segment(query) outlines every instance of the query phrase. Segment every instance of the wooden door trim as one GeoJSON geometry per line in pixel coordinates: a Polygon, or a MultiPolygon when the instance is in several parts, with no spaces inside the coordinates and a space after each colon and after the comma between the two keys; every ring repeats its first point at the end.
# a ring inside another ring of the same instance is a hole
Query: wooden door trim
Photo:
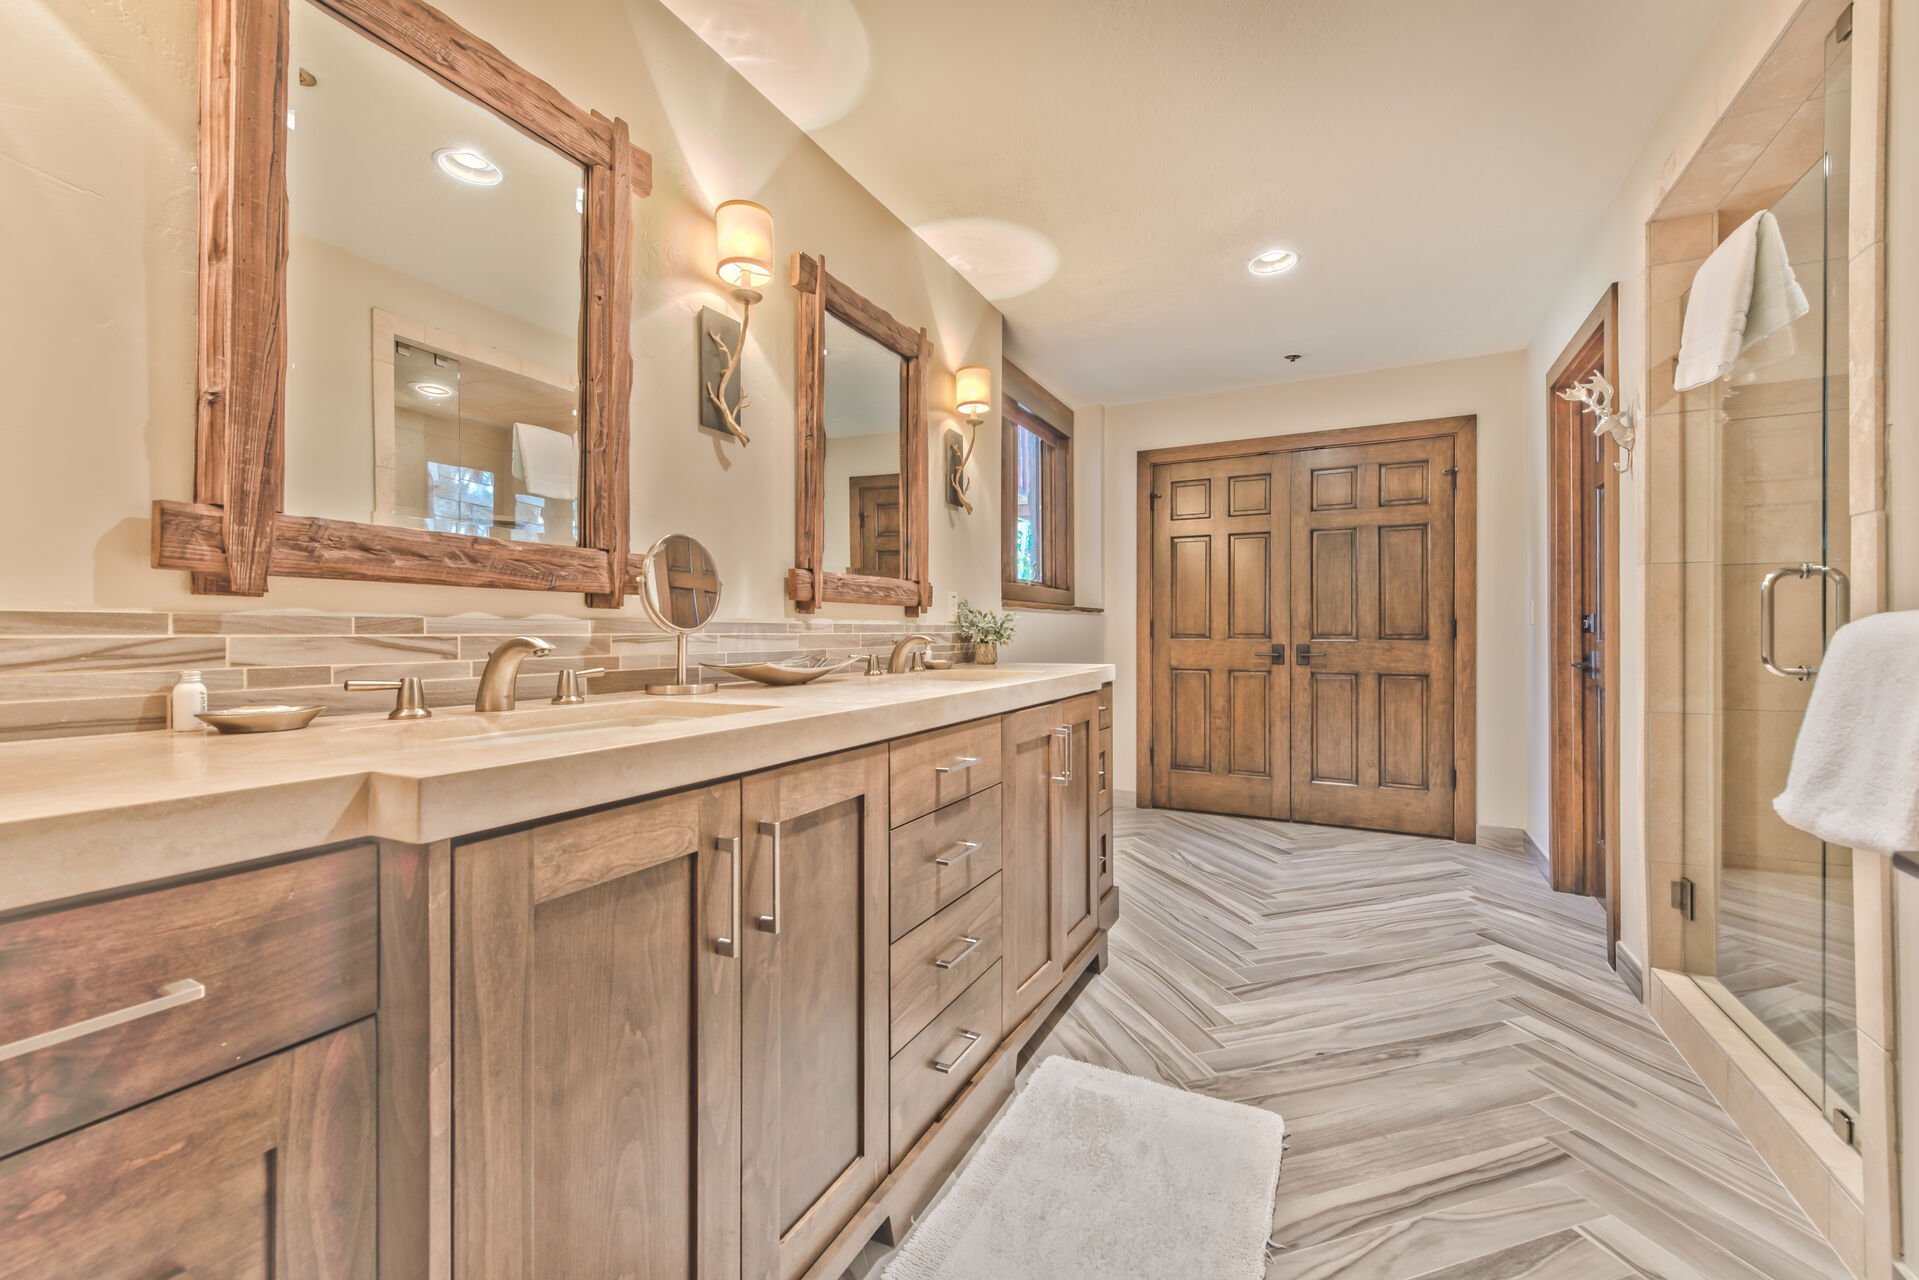
{"type": "MultiPolygon", "coordinates": [[[[1605,884],[1609,959],[1613,957],[1619,936],[1619,648],[1617,631],[1619,592],[1619,485],[1607,485],[1602,517],[1606,526],[1606,561],[1599,585],[1602,614],[1612,626],[1602,648],[1605,730],[1602,746],[1606,782],[1601,802],[1609,838],[1603,867],[1572,862],[1578,841],[1577,814],[1585,809],[1585,779],[1574,764],[1573,742],[1578,730],[1579,683],[1571,665],[1582,645],[1574,624],[1574,565],[1579,554],[1580,531],[1572,525],[1577,513],[1575,464],[1566,423],[1570,406],[1553,393],[1567,381],[1569,371],[1593,363],[1616,387],[1618,383],[1618,284],[1610,285],[1549,370],[1545,384],[1549,439],[1552,606],[1549,636],[1549,863],[1554,890],[1587,893],[1602,876],[1605,884]]],[[[1618,461],[1617,443],[1609,439],[1603,448],[1606,462],[1618,461]]]]}
{"type": "Polygon", "coordinates": [[[1442,437],[1452,438],[1458,478],[1454,515],[1454,614],[1460,626],[1454,646],[1455,691],[1453,765],[1459,774],[1454,793],[1454,839],[1470,843],[1477,837],[1476,760],[1477,416],[1464,415],[1139,451],[1136,466],[1136,794],[1138,807],[1149,808],[1158,804],[1148,752],[1152,742],[1152,654],[1150,629],[1153,600],[1153,523],[1150,497],[1155,467],[1168,464],[1442,437]]]}

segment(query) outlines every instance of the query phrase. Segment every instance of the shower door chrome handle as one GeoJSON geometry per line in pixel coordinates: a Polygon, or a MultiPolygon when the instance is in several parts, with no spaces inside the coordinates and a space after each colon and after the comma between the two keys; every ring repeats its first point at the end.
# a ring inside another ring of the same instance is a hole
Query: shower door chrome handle
{"type": "Polygon", "coordinates": [[[1779,666],[1774,658],[1776,623],[1776,584],[1788,576],[1803,580],[1817,576],[1834,584],[1834,613],[1838,627],[1850,622],[1850,582],[1844,572],[1832,566],[1808,563],[1779,568],[1766,574],[1760,585],[1759,658],[1765,670],[1774,675],[1803,682],[1815,677],[1819,668],[1803,665],[1787,668],[1779,666]]]}

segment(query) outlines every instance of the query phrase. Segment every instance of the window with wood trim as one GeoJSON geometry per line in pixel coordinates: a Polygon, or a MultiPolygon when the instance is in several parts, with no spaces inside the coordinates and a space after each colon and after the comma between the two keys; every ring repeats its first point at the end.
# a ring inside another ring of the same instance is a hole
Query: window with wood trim
{"type": "Polygon", "coordinates": [[[1002,600],[1009,603],[1067,606],[1073,604],[1073,471],[1071,410],[1010,363],[1005,366],[1002,451],[1002,600]]]}

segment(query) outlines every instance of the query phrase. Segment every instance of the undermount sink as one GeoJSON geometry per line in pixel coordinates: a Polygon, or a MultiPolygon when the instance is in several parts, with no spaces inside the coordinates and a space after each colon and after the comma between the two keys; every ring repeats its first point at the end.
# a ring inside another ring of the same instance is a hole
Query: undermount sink
{"type": "Polygon", "coordinates": [[[658,697],[593,703],[582,706],[539,706],[506,712],[442,711],[424,720],[386,721],[356,727],[358,732],[381,732],[410,741],[528,741],[612,728],[634,728],[710,719],[767,710],[769,705],[702,701],[665,701],[658,697]]]}

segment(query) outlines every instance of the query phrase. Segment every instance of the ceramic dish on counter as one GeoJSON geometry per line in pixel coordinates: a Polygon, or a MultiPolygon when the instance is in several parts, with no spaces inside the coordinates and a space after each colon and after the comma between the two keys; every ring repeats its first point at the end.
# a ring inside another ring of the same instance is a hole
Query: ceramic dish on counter
{"type": "Polygon", "coordinates": [[[223,734],[266,733],[303,729],[327,709],[320,705],[299,705],[272,704],[229,708],[224,710],[196,713],[197,718],[223,734]]]}
{"type": "Polygon", "coordinates": [[[714,669],[755,682],[775,686],[801,685],[858,665],[863,659],[857,656],[835,662],[824,658],[815,657],[773,662],[738,664],[706,664],[714,669]]]}

